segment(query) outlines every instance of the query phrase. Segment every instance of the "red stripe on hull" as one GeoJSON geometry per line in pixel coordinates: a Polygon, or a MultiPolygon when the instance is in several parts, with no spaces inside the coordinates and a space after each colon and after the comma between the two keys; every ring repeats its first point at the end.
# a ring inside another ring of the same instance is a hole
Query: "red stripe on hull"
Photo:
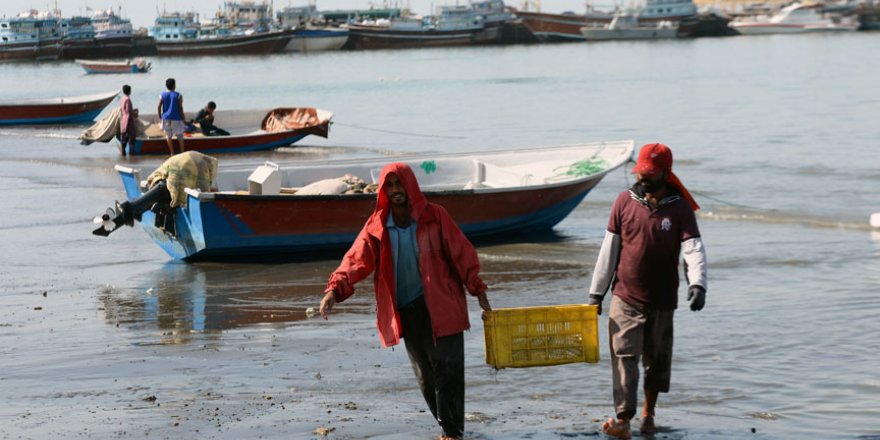
{"type": "Polygon", "coordinates": [[[86,113],[104,108],[116,97],[114,96],[94,101],[70,103],[25,105],[0,105],[0,121],[28,120],[32,119],[51,118],[57,118],[86,113]]]}
{"type": "MultiPolygon", "coordinates": [[[[289,137],[296,135],[317,135],[327,138],[329,131],[329,120],[319,125],[298,130],[247,136],[198,136],[185,138],[185,150],[190,151],[206,151],[221,152],[225,150],[246,150],[250,147],[280,142],[289,137]]],[[[155,154],[168,154],[168,147],[165,138],[138,138],[135,155],[155,154]]],[[[174,138],[174,147],[178,148],[178,141],[174,138]]]]}
{"type": "MultiPolygon", "coordinates": [[[[330,234],[358,231],[375,208],[375,195],[341,196],[329,199],[325,196],[320,197],[274,196],[256,199],[252,196],[238,196],[217,194],[214,202],[221,210],[227,212],[238,221],[247,226],[255,235],[330,234]]],[[[485,193],[475,193],[467,191],[427,194],[429,200],[443,206],[459,224],[473,224],[500,220],[525,215],[554,206],[588,190],[597,183],[598,178],[565,187],[556,187],[485,193]]]]}

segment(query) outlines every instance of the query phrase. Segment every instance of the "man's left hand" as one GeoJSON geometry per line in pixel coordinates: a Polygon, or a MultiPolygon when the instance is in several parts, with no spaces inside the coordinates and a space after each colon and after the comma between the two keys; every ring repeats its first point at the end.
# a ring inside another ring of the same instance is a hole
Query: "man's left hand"
{"type": "Polygon", "coordinates": [[[478,294],[477,297],[480,307],[485,311],[490,311],[492,310],[488,300],[485,292],[478,294]]]}
{"type": "Polygon", "coordinates": [[[688,290],[687,300],[690,302],[690,309],[693,311],[698,311],[702,310],[705,304],[705,289],[701,286],[696,284],[689,287],[688,290]]]}

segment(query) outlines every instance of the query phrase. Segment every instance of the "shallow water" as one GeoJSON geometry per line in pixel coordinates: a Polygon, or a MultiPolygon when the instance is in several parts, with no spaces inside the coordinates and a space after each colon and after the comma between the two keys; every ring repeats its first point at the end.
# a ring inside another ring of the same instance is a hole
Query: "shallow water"
{"type": "MultiPolygon", "coordinates": [[[[151,74],[132,76],[85,76],[75,63],[0,64],[1,98],[76,96],[132,85],[134,105],[150,113],[167,76],[176,76],[188,112],[213,99],[222,109],[309,105],[331,110],[337,116],[329,139],[307,138],[301,146],[265,154],[221,156],[221,164],[373,156],[418,151],[464,151],[620,139],[667,142],[676,154],[676,172],[704,206],[699,221],[710,259],[708,303],[704,312],[677,311],[672,392],[661,397],[657,420],[663,429],[655,438],[875,438],[880,436],[880,380],[877,375],[880,347],[873,329],[878,303],[880,233],[869,229],[867,216],[880,210],[876,112],[880,99],[877,34],[781,36],[676,41],[338,53],[250,58],[155,59],[151,74]]],[[[327,322],[306,316],[305,309],[316,305],[335,260],[238,264],[173,262],[137,228],[119,230],[107,239],[92,236],[90,219],[124,194],[112,167],[120,161],[113,145],[79,146],[74,138],[85,126],[0,128],[0,239],[5,246],[0,258],[0,438],[116,437],[205,438],[313,438],[316,427],[335,428],[328,438],[426,438],[438,433],[419,396],[403,349],[379,349],[369,282],[327,322]]],[[[473,330],[467,333],[468,435],[478,439],[595,438],[598,422],[612,413],[605,316],[600,319],[601,363],[497,371],[485,365],[481,323],[475,300],[471,303],[473,330]]],[[[612,199],[632,181],[623,170],[610,174],[550,236],[479,246],[492,305],[505,307],[583,302],[612,199]]],[[[161,162],[161,157],[120,160],[149,172],[161,162]]]]}

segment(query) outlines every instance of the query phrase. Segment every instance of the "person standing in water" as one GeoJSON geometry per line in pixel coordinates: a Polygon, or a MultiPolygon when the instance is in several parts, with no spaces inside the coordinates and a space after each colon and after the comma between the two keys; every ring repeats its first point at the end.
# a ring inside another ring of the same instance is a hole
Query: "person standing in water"
{"type": "Polygon", "coordinates": [[[354,295],[354,285],[375,270],[374,285],[377,307],[377,325],[382,345],[386,347],[397,345],[402,337],[423,397],[442,430],[441,440],[460,440],[464,432],[464,414],[465,392],[463,331],[470,328],[465,292],[465,288],[475,297],[484,311],[491,310],[486,294],[487,286],[479,277],[480,265],[476,251],[444,208],[426,200],[410,167],[402,163],[391,163],[381,170],[376,207],[339,266],[331,276],[320,304],[320,313],[326,319],[335,304],[354,295]]]}
{"type": "Polygon", "coordinates": [[[120,101],[120,155],[126,156],[126,146],[130,154],[134,150],[137,134],[137,126],[138,110],[134,108],[130,98],[131,90],[130,85],[125,84],[122,88],[123,95],[120,101]]]}
{"type": "Polygon", "coordinates": [[[603,422],[602,429],[606,435],[622,439],[631,438],[630,422],[636,413],[640,358],[644,369],[644,401],[640,431],[647,434],[656,432],[654,417],[658,394],[669,391],[673,343],[673,314],[678,305],[679,259],[683,255],[688,291],[687,296],[691,310],[698,311],[704,307],[707,282],[706,256],[694,212],[700,208],[672,170],[672,151],[665,145],[657,143],[643,146],[632,172],[638,176],[634,187],[621,193],[613,204],[604,240],[600,249],[589,292],[589,304],[597,305],[601,315],[603,298],[610,285],[612,294],[609,310],[609,340],[612,369],[613,396],[617,418],[603,422]]]}

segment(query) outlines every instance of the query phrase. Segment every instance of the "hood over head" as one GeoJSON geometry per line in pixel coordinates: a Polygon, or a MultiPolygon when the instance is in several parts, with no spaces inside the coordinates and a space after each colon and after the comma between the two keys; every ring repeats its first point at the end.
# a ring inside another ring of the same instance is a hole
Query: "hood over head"
{"type": "Polygon", "coordinates": [[[381,220],[378,222],[373,222],[374,227],[381,228],[387,219],[388,215],[391,211],[391,203],[385,188],[385,183],[389,174],[395,174],[406,191],[407,195],[407,202],[410,208],[410,213],[413,219],[418,220],[427,205],[427,200],[421,191],[417,180],[412,170],[406,163],[396,162],[386,165],[381,171],[378,185],[376,207],[372,216],[373,220],[381,220]]]}

